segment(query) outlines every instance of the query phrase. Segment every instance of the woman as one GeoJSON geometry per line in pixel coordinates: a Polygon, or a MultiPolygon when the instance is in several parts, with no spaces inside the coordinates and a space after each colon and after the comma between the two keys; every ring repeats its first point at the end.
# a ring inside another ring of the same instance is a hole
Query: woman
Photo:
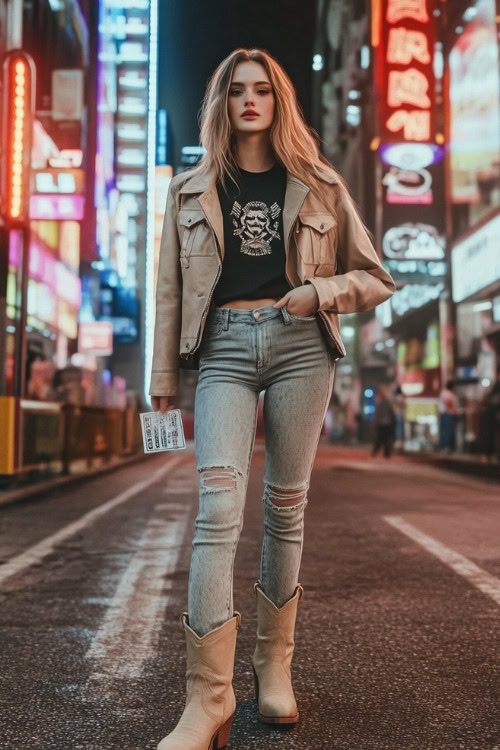
{"type": "Polygon", "coordinates": [[[335,361],[346,354],[338,328],[338,314],[371,309],[394,293],[393,279],[383,270],[340,176],[319,153],[315,134],[304,122],[291,81],[281,66],[264,50],[238,48],[219,64],[208,85],[202,109],[201,143],[207,151],[198,166],[171,179],[161,242],[156,299],[156,321],[150,393],[154,410],[168,410],[178,387],[179,366],[200,367],[195,402],[195,450],[199,480],[199,499],[188,588],[188,612],[183,615],[187,646],[187,704],[176,728],[159,744],[159,750],[210,750],[227,745],[235,704],[232,677],[239,613],[232,611],[233,559],[241,530],[260,390],[265,390],[264,413],[266,456],[263,497],[265,518],[260,577],[255,585],[258,625],[253,664],[260,720],[270,723],[294,723],[299,719],[290,676],[297,605],[303,591],[298,579],[303,540],[303,519],[311,471],[333,383],[335,361]]]}

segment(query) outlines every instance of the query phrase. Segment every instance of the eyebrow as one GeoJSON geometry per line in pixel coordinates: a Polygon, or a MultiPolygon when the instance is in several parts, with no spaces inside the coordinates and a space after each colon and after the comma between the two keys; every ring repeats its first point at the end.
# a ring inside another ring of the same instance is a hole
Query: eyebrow
{"type": "MultiPolygon", "coordinates": [[[[254,85],[259,85],[266,84],[271,85],[269,81],[261,81],[259,82],[255,82],[254,85]]],[[[241,82],[232,82],[231,85],[234,86],[242,86],[245,84],[241,82]]]]}

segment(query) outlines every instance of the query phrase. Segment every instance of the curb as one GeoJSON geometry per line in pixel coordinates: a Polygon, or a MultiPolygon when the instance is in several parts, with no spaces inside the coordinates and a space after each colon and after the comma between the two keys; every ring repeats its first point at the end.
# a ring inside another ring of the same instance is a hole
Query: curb
{"type": "Polygon", "coordinates": [[[0,509],[4,506],[17,502],[42,496],[54,490],[70,485],[76,485],[84,482],[90,479],[108,474],[113,472],[120,468],[128,466],[150,458],[150,455],[141,453],[122,459],[108,466],[101,466],[88,471],[72,475],[58,476],[53,479],[44,480],[17,490],[9,492],[4,492],[0,491],[0,509]]]}
{"type": "Polygon", "coordinates": [[[493,480],[500,481],[500,464],[486,463],[482,463],[474,461],[465,461],[451,457],[426,455],[410,454],[406,453],[405,457],[411,461],[417,463],[424,463],[457,473],[471,475],[484,480],[493,480]]]}

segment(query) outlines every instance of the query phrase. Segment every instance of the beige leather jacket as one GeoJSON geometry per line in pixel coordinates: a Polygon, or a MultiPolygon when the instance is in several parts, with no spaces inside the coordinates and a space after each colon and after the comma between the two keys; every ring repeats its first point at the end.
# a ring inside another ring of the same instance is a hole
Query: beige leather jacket
{"type": "MultiPolygon", "coordinates": [[[[149,395],[171,396],[177,393],[180,368],[197,369],[200,344],[214,289],[221,273],[224,253],[223,219],[213,173],[198,177],[185,172],[173,177],[170,183],[161,240],[156,293],[156,317],[151,378],[149,395]]],[[[318,319],[336,361],[347,354],[340,335],[338,314],[369,310],[390,297],[395,290],[393,279],[383,268],[369,238],[348,197],[333,177],[324,171],[325,206],[318,200],[301,180],[288,172],[283,214],[283,221],[286,257],[285,275],[293,288],[308,282],[314,285],[319,298],[318,319]]]]}

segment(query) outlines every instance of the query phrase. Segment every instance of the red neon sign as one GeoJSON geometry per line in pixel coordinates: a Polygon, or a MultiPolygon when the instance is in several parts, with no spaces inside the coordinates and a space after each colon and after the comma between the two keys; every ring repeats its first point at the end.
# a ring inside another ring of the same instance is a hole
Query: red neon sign
{"type": "Polygon", "coordinates": [[[384,141],[429,141],[434,128],[434,110],[433,93],[434,89],[433,56],[435,33],[435,21],[432,13],[434,0],[372,0],[379,8],[379,34],[380,44],[377,51],[377,77],[379,93],[380,135],[384,141]]]}
{"type": "Polygon", "coordinates": [[[14,50],[6,56],[3,67],[3,86],[4,90],[2,128],[2,194],[3,198],[2,213],[7,224],[16,225],[25,223],[28,219],[28,205],[32,141],[35,82],[34,64],[28,54],[20,50],[14,50]]]}

